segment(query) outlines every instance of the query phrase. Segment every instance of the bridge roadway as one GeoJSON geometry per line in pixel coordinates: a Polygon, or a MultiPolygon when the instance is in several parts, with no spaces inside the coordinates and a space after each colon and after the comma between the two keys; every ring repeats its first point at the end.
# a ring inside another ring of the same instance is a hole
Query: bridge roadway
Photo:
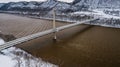
{"type": "Polygon", "coordinates": [[[10,47],[23,43],[36,38],[46,35],[52,33],[60,31],[68,28],[82,24],[88,22],[96,20],[97,19],[90,19],[88,20],[87,20],[75,23],[63,26],[59,27],[58,27],[55,29],[51,29],[41,32],[34,34],[23,37],[10,41],[5,43],[6,44],[0,45],[0,51],[1,51],[10,47]]]}

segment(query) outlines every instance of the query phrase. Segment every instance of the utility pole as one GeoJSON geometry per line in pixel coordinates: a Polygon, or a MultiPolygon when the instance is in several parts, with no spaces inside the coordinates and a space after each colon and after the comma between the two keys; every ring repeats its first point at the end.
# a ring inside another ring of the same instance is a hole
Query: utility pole
{"type": "Polygon", "coordinates": [[[53,32],[54,35],[53,40],[56,41],[57,40],[57,36],[56,31],[57,33],[56,26],[56,19],[55,21],[56,17],[55,8],[53,8],[53,24],[54,34],[53,32]]]}

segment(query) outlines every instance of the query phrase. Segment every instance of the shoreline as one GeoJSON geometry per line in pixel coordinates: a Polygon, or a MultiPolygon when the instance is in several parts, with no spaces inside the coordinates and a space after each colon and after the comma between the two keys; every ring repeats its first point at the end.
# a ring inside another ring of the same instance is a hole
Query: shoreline
{"type": "MultiPolygon", "coordinates": [[[[46,17],[45,15],[43,18],[42,16],[37,16],[37,15],[28,15],[28,14],[23,15],[23,14],[19,14],[19,13],[9,13],[9,12],[4,12],[4,11],[2,12],[3,14],[10,14],[10,15],[21,16],[21,17],[28,17],[28,18],[32,18],[32,19],[48,20],[48,21],[52,21],[52,17],[50,16],[50,17],[46,17]]],[[[100,21],[100,20],[99,21],[95,21],[95,23],[84,23],[84,24],[88,24],[88,25],[96,25],[96,26],[108,27],[108,28],[120,28],[120,25],[119,24],[117,25],[108,24],[106,23],[107,21],[103,23],[98,22],[100,21]]],[[[57,22],[64,22],[64,23],[75,23],[75,22],[81,22],[81,20],[82,20],[86,18],[83,18],[82,16],[80,20],[77,19],[77,20],[74,19],[74,20],[70,20],[70,18],[67,18],[65,16],[63,16],[65,19],[62,18],[61,20],[60,17],[58,16],[58,18],[56,18],[56,20],[57,22]]],[[[88,17],[86,16],[87,19],[90,18],[89,16],[88,17]]],[[[101,22],[103,18],[101,18],[101,22]]],[[[14,12],[14,11],[13,11],[14,12]]],[[[48,15],[49,16],[49,15],[48,15]]],[[[62,16],[62,15],[61,15],[62,16]]],[[[56,16],[57,17],[57,16],[56,16]]],[[[71,18],[72,19],[72,18],[71,18]]],[[[104,19],[105,19],[105,18],[104,19]]],[[[112,22],[111,23],[112,23],[112,22]]]]}

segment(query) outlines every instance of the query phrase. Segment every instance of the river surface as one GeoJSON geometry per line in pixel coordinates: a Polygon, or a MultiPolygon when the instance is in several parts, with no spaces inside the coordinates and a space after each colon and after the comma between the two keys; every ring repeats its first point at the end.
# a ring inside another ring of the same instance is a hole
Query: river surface
{"type": "Polygon", "coordinates": [[[81,31],[81,25],[79,26],[73,27],[73,28],[62,31],[57,34],[58,38],[57,42],[53,42],[52,39],[52,34],[50,35],[45,36],[40,38],[38,38],[29,42],[22,44],[20,46],[16,46],[32,54],[33,56],[40,57],[45,61],[48,61],[52,63],[60,66],[61,67],[120,67],[120,29],[110,28],[101,27],[97,26],[92,26],[86,29],[81,31]]]}
{"type": "MultiPolygon", "coordinates": [[[[50,34],[33,40],[22,44],[17,46],[15,46],[24,50],[30,54],[37,57],[38,58],[42,58],[43,61],[49,62],[53,64],[57,65],[61,67],[120,67],[120,29],[110,28],[101,27],[97,26],[90,26],[90,27],[87,25],[82,25],[78,26],[61,31],[57,33],[57,42],[53,42],[53,34],[50,34]]],[[[18,37],[18,38],[23,36],[24,35],[32,34],[38,32],[52,28],[52,24],[51,21],[36,19],[34,19],[23,17],[12,15],[4,14],[0,14],[0,30],[4,33],[12,33],[12,34],[17,36],[20,32],[20,34],[18,37]]],[[[64,25],[67,23],[58,23],[58,26],[64,25]]],[[[14,49],[13,51],[15,51],[14,49]]],[[[18,57],[17,55],[16,57],[18,57]]],[[[21,54],[21,51],[20,52],[21,54]]],[[[28,60],[27,61],[28,63],[28,60]]]]}

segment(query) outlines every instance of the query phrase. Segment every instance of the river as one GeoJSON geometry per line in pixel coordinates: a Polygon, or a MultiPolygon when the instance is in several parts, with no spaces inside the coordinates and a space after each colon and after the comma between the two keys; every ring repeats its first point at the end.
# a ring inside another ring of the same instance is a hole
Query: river
{"type": "Polygon", "coordinates": [[[45,61],[48,61],[52,63],[60,66],[61,67],[119,67],[120,65],[120,29],[110,28],[101,27],[97,26],[91,26],[90,28],[86,29],[83,31],[80,30],[80,27],[83,25],[79,25],[81,26],[73,27],[73,28],[62,31],[62,33],[60,32],[56,35],[58,36],[58,40],[57,42],[53,42],[52,39],[52,34],[44,37],[38,38],[29,42],[19,45],[21,46],[16,46],[20,48],[21,48],[26,51],[32,54],[33,56],[40,57],[45,61]]]}
{"type": "MultiPolygon", "coordinates": [[[[29,54],[33,55],[32,58],[38,57],[35,60],[40,57],[40,61],[38,62],[36,61],[33,62],[35,63],[39,63],[46,66],[46,64],[49,65],[52,67],[57,65],[61,67],[120,67],[120,29],[114,28],[109,28],[96,26],[82,25],[78,25],[78,26],[71,28],[58,32],[57,33],[57,42],[53,42],[52,37],[53,39],[53,34],[49,34],[49,35],[38,38],[22,44],[16,46],[16,47],[21,49],[16,50],[16,48],[12,48],[12,52],[10,49],[9,53],[7,50],[7,53],[3,53],[6,55],[10,55],[14,53],[18,54],[16,56],[18,60],[18,57],[22,57],[25,56],[24,58],[28,64],[24,65],[24,67],[25,67],[31,64],[32,62],[29,61],[26,57],[26,53],[29,54]],[[22,50],[26,51],[27,52],[22,52],[24,51],[22,50]],[[19,52],[16,52],[18,51],[19,50],[19,52]],[[22,54],[23,56],[20,55],[22,54]],[[48,63],[49,62],[51,63],[48,63]]],[[[51,21],[36,19],[34,19],[23,17],[13,15],[5,14],[0,14],[0,28],[2,31],[2,33],[11,33],[15,36],[16,34],[16,38],[19,33],[21,33],[19,37],[18,35],[18,38],[26,35],[31,34],[42,31],[48,29],[52,28],[51,21]],[[6,19],[7,17],[7,21],[6,19]],[[33,22],[34,20],[34,24],[33,22]]],[[[64,25],[66,24],[59,22],[59,26],[64,25]]],[[[8,66],[3,66],[6,67],[8,66]]],[[[33,65],[32,67],[34,67],[33,65]]]]}

